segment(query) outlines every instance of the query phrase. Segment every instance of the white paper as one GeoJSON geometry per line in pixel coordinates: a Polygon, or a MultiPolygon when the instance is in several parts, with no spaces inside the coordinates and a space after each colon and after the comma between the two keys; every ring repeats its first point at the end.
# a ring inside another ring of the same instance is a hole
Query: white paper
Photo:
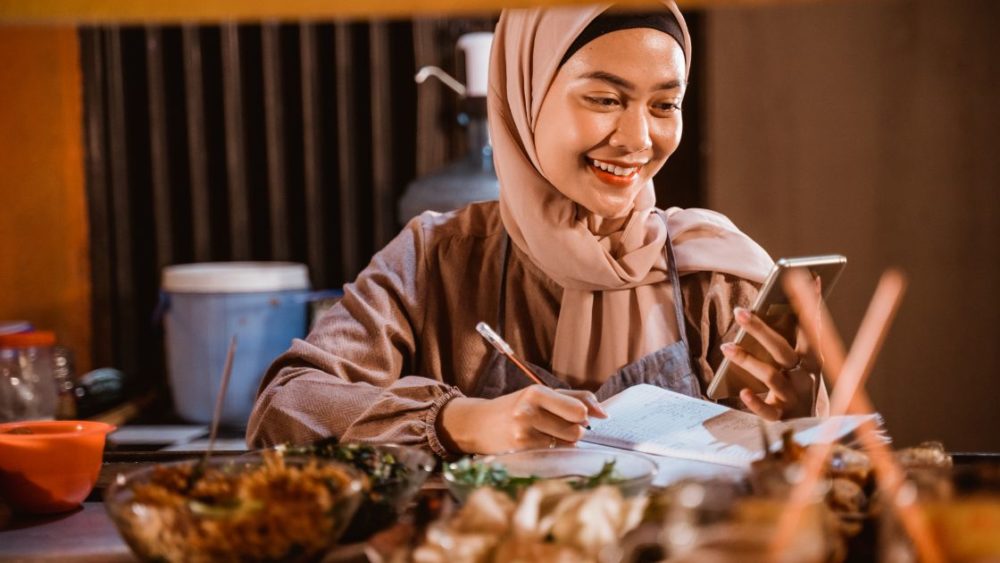
{"type": "MultiPolygon", "coordinates": [[[[217,438],[214,447],[214,451],[247,451],[248,448],[244,438],[217,438]]],[[[186,451],[199,452],[207,450],[209,442],[209,438],[206,438],[182,444],[176,444],[162,449],[162,451],[186,451]]]]}
{"type": "MultiPolygon", "coordinates": [[[[759,418],[755,415],[694,398],[651,385],[636,385],[601,403],[609,415],[609,419],[591,419],[591,430],[585,434],[583,441],[662,456],[702,461],[744,468],[763,455],[759,418]]],[[[786,428],[796,429],[795,440],[802,445],[820,443],[830,429],[829,441],[835,441],[854,431],[865,420],[879,420],[877,415],[865,415],[764,423],[769,435],[774,442],[786,428]]]]}
{"type": "Polygon", "coordinates": [[[108,441],[115,446],[133,445],[156,445],[179,444],[185,443],[208,434],[208,427],[203,425],[135,425],[133,426],[123,426],[108,436],[108,441]]]}

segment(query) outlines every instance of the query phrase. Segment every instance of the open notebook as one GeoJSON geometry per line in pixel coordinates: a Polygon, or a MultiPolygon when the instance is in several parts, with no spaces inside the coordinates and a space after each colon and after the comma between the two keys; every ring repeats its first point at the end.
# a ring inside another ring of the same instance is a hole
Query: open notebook
{"type": "MultiPolygon", "coordinates": [[[[601,403],[610,416],[606,419],[590,419],[591,429],[586,433],[582,441],[661,456],[688,459],[745,468],[753,461],[762,457],[763,450],[758,417],[748,412],[739,411],[714,403],[697,399],[655,386],[643,384],[631,387],[601,403]]],[[[851,434],[866,420],[871,420],[882,426],[879,414],[812,418],[803,418],[765,423],[769,436],[775,442],[786,429],[793,428],[795,441],[804,445],[819,443],[828,430],[832,430],[832,441],[838,441],[851,434]]]]}

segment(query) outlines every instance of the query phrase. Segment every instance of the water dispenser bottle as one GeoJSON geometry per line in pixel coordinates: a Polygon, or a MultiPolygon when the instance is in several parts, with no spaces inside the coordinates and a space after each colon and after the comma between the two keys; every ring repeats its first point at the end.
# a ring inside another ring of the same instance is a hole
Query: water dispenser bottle
{"type": "Polygon", "coordinates": [[[467,84],[463,85],[437,67],[422,67],[416,77],[417,82],[422,82],[431,76],[435,76],[462,96],[462,113],[459,117],[459,123],[467,127],[468,151],[464,157],[440,170],[419,178],[409,184],[399,204],[398,214],[400,222],[404,223],[425,210],[442,211],[454,210],[476,201],[494,200],[498,198],[498,180],[494,169],[492,149],[489,140],[486,109],[486,96],[488,84],[488,65],[493,33],[478,32],[460,36],[457,47],[465,52],[467,84]]]}

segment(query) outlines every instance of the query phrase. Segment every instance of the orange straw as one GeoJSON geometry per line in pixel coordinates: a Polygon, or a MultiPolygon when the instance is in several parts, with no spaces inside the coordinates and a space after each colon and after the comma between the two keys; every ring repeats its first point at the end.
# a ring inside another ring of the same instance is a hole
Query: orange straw
{"type": "MultiPolygon", "coordinates": [[[[873,413],[874,409],[864,390],[864,383],[870,373],[897,310],[906,286],[905,276],[895,270],[888,270],[882,277],[867,311],[850,352],[845,356],[843,343],[832,324],[829,313],[821,301],[812,297],[808,277],[801,273],[792,273],[786,281],[786,289],[811,349],[822,352],[827,360],[824,369],[835,385],[831,399],[831,415],[873,413]]],[[[857,433],[863,449],[867,451],[876,470],[880,486],[889,494],[907,532],[913,541],[922,561],[937,563],[944,560],[928,526],[926,515],[918,505],[894,502],[906,476],[881,438],[874,423],[867,421],[859,426],[857,433]]],[[[801,516],[820,477],[832,447],[831,441],[838,428],[828,427],[821,444],[807,451],[802,479],[793,489],[788,503],[780,518],[772,549],[775,556],[783,552],[791,541],[801,516]]]]}

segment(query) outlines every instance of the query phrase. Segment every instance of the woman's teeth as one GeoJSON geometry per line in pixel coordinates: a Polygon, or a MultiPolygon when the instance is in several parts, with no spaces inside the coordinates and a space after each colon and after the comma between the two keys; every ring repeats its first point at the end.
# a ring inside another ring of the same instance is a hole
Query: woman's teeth
{"type": "Polygon", "coordinates": [[[617,176],[626,177],[637,171],[639,167],[633,167],[625,168],[594,159],[590,159],[593,166],[617,176]]]}

